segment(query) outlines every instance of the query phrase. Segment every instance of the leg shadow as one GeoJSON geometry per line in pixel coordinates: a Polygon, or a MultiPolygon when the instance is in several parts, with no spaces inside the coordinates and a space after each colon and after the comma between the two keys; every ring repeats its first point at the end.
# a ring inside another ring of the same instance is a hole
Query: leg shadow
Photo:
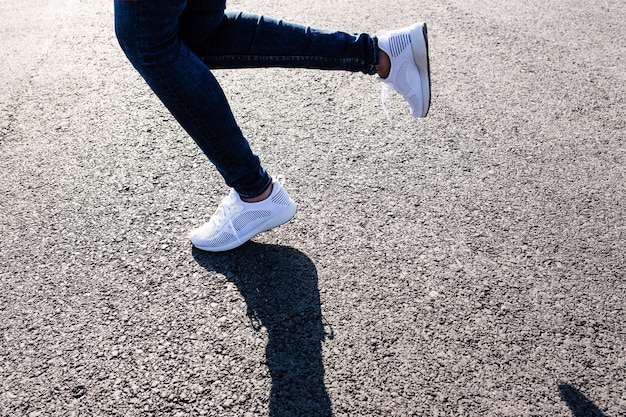
{"type": "Polygon", "coordinates": [[[293,248],[249,242],[236,250],[218,254],[203,252],[194,248],[193,255],[196,261],[207,270],[222,273],[235,284],[245,300],[252,327],[258,331],[263,325],[268,333],[268,343],[266,349],[266,358],[272,382],[269,404],[270,417],[293,416],[332,416],[331,402],[325,387],[321,345],[326,336],[321,308],[317,272],[313,263],[305,254],[293,248]]]}
{"type": "Polygon", "coordinates": [[[559,386],[559,392],[561,397],[570,409],[574,417],[606,417],[606,415],[582,393],[572,386],[566,383],[561,383],[559,386]]]}

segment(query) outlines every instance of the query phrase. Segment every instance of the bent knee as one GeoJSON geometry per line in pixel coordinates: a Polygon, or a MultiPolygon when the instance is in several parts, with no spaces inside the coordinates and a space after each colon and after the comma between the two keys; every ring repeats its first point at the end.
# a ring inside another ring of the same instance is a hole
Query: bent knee
{"type": "Polygon", "coordinates": [[[139,59],[141,54],[140,53],[139,43],[140,35],[136,25],[131,14],[127,12],[121,7],[117,8],[117,0],[116,2],[115,18],[114,27],[115,35],[121,48],[129,59],[133,63],[139,59]]]}
{"type": "Polygon", "coordinates": [[[136,67],[141,67],[152,64],[160,64],[162,60],[167,60],[179,43],[175,19],[174,22],[169,22],[165,25],[159,24],[147,24],[140,20],[136,9],[138,2],[121,1],[117,0],[116,3],[114,28],[116,37],[121,48],[131,62],[136,67]]]}
{"type": "Polygon", "coordinates": [[[177,53],[180,46],[180,42],[176,34],[160,34],[149,31],[138,31],[134,27],[116,26],[116,36],[119,44],[129,60],[136,68],[163,65],[167,65],[177,53]]]}

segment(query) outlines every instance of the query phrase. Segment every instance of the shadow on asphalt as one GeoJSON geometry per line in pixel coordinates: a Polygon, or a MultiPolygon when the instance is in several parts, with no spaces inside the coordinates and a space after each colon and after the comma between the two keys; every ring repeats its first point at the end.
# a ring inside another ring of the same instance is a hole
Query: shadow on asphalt
{"type": "Polygon", "coordinates": [[[293,415],[332,416],[331,402],[325,387],[321,345],[325,337],[333,338],[332,333],[326,335],[320,300],[317,271],[311,260],[302,252],[289,247],[250,242],[235,250],[216,254],[193,249],[194,259],[205,269],[221,273],[237,286],[247,305],[247,313],[253,328],[258,331],[264,326],[268,333],[268,343],[266,349],[266,358],[272,381],[269,405],[270,417],[293,415]]]}
{"type": "Polygon", "coordinates": [[[568,405],[574,417],[606,417],[606,415],[582,393],[574,387],[566,383],[561,383],[559,386],[559,393],[564,402],[568,405]]]}

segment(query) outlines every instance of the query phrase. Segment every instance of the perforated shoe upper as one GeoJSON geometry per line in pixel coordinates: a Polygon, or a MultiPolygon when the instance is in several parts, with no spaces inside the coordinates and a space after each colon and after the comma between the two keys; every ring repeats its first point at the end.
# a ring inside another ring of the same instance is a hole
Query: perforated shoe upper
{"type": "Polygon", "coordinates": [[[388,118],[390,118],[385,106],[385,102],[389,95],[384,87],[389,86],[402,95],[410,105],[411,113],[414,117],[425,117],[430,107],[430,73],[428,53],[427,32],[425,23],[419,23],[410,27],[391,31],[381,31],[377,33],[378,45],[390,58],[391,62],[390,74],[386,78],[376,77],[384,84],[382,96],[383,109],[388,118]]]}
{"type": "Polygon", "coordinates": [[[289,221],[295,215],[296,205],[282,186],[281,182],[274,180],[272,192],[268,198],[262,201],[254,203],[243,202],[235,190],[231,190],[229,195],[224,198],[213,215],[208,222],[191,232],[189,238],[193,245],[200,249],[208,251],[223,251],[232,249],[239,246],[258,234],[289,221]]]}

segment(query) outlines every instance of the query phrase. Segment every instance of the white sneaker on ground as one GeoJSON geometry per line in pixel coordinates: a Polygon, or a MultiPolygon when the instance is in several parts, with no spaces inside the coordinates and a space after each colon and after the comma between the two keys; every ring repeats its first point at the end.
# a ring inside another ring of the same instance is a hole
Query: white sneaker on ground
{"type": "MultiPolygon", "coordinates": [[[[430,106],[430,71],[428,51],[427,23],[417,23],[412,26],[392,31],[381,31],[377,33],[378,45],[391,59],[391,70],[387,78],[376,77],[381,81],[395,90],[403,96],[410,105],[412,115],[417,118],[426,116],[430,106]]],[[[389,115],[385,106],[385,101],[390,92],[383,85],[383,110],[389,119],[389,115]]]]}
{"type": "Polygon", "coordinates": [[[231,250],[243,244],[258,234],[288,222],[295,215],[296,205],[282,186],[282,181],[274,179],[272,192],[268,198],[259,202],[252,203],[244,202],[233,188],[230,194],[222,200],[216,211],[207,223],[196,229],[191,231],[189,238],[192,244],[197,248],[205,251],[216,252],[231,250]]]}

